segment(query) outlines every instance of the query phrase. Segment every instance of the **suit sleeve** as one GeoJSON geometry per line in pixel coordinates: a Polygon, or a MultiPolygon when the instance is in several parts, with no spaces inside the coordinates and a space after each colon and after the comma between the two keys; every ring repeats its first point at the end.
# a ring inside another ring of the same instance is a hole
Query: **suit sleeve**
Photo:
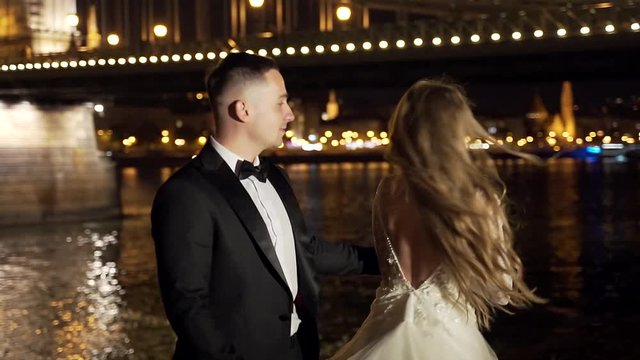
{"type": "Polygon", "coordinates": [[[204,195],[194,186],[186,182],[173,180],[164,185],[158,192],[154,201],[151,217],[153,238],[155,243],[159,282],[163,301],[168,319],[180,342],[184,342],[197,353],[193,359],[242,359],[236,348],[218,329],[209,304],[210,293],[209,284],[212,265],[212,249],[214,242],[214,222],[203,201],[204,195]]]}
{"type": "Polygon", "coordinates": [[[313,265],[316,272],[323,275],[348,274],[379,274],[378,263],[374,247],[361,247],[352,245],[345,243],[335,243],[321,240],[312,235],[303,240],[302,244],[308,254],[308,259],[313,265]]]}

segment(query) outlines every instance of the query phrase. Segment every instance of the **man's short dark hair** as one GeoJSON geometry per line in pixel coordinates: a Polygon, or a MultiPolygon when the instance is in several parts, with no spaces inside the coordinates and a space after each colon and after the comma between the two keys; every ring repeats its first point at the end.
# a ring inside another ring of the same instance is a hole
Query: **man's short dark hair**
{"type": "Polygon", "coordinates": [[[231,53],[208,71],[205,80],[205,84],[210,102],[214,111],[216,102],[221,93],[232,83],[238,81],[249,81],[258,79],[263,76],[266,72],[272,69],[278,70],[278,67],[274,60],[270,58],[243,52],[231,53]]]}

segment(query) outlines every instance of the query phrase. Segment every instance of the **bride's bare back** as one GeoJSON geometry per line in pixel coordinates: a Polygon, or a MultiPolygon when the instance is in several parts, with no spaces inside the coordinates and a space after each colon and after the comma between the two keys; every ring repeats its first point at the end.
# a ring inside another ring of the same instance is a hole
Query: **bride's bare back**
{"type": "Polygon", "coordinates": [[[412,198],[408,193],[405,181],[398,174],[384,178],[381,182],[374,201],[373,212],[373,231],[376,239],[384,239],[388,236],[406,280],[415,288],[419,287],[423,282],[431,276],[441,262],[434,240],[429,235],[428,226],[420,216],[419,210],[412,198]]]}

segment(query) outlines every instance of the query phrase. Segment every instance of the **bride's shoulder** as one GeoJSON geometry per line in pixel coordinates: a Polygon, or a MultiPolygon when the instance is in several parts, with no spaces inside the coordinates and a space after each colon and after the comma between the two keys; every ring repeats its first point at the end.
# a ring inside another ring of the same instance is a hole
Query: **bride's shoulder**
{"type": "Polygon", "coordinates": [[[405,182],[401,175],[397,174],[392,174],[386,176],[382,178],[378,186],[376,193],[376,198],[378,202],[382,202],[387,203],[391,202],[395,203],[399,200],[406,198],[407,187],[405,182]]]}

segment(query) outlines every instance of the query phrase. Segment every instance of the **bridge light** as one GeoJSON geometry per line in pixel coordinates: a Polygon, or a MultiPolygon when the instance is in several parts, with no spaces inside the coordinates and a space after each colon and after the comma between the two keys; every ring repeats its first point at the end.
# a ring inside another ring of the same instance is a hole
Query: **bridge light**
{"type": "Polygon", "coordinates": [[[534,37],[539,38],[540,38],[544,36],[544,32],[542,30],[538,29],[534,31],[534,37]]]}
{"type": "Polygon", "coordinates": [[[324,50],[325,50],[323,45],[316,45],[315,50],[316,52],[320,54],[324,52],[324,50]]]}
{"type": "Polygon", "coordinates": [[[381,49],[385,49],[388,48],[388,42],[384,40],[383,40],[378,43],[380,44],[378,44],[381,49]]]}
{"type": "Polygon", "coordinates": [[[362,46],[364,50],[371,50],[372,46],[371,42],[367,41],[363,43],[362,46]]]}
{"type": "Polygon", "coordinates": [[[355,50],[355,44],[351,43],[347,43],[345,47],[346,47],[347,51],[351,52],[355,50]]]}
{"type": "Polygon", "coordinates": [[[568,34],[567,33],[566,29],[562,28],[559,28],[556,33],[560,37],[564,37],[568,34]]]}
{"type": "Polygon", "coordinates": [[[81,67],[85,67],[87,65],[87,61],[85,60],[80,60],[78,63],[79,66],[81,67]]]}
{"type": "Polygon", "coordinates": [[[302,46],[300,49],[301,53],[305,55],[309,53],[310,51],[309,47],[305,46],[302,46]]]}
{"type": "Polygon", "coordinates": [[[396,46],[399,48],[404,48],[406,44],[407,43],[403,40],[401,39],[396,41],[396,46]]]}
{"type": "Polygon", "coordinates": [[[40,70],[42,66],[41,63],[35,63],[34,66],[34,68],[39,70],[39,68],[40,70]]]}
{"type": "Polygon", "coordinates": [[[432,40],[432,44],[436,46],[440,46],[442,43],[442,39],[439,37],[434,37],[432,40]]]}
{"type": "Polygon", "coordinates": [[[106,65],[107,61],[104,59],[100,59],[97,61],[98,65],[102,66],[106,65]]]}
{"type": "Polygon", "coordinates": [[[142,63],[140,64],[145,64],[148,60],[145,56],[141,56],[138,58],[138,62],[142,63]]]}
{"type": "Polygon", "coordinates": [[[263,6],[264,4],[264,0],[249,0],[249,3],[251,7],[255,8],[259,8],[263,6]]]}
{"type": "Polygon", "coordinates": [[[162,24],[158,24],[153,27],[153,29],[154,35],[159,38],[163,38],[164,37],[168,34],[168,30],[166,26],[162,24]]]}
{"type": "Polygon", "coordinates": [[[115,46],[119,44],[120,40],[119,36],[116,34],[112,33],[107,36],[107,43],[112,46],[115,46]]]}
{"type": "Polygon", "coordinates": [[[77,61],[72,60],[72,61],[69,62],[69,66],[73,68],[77,67],[78,64],[77,61]]]}
{"type": "Polygon", "coordinates": [[[94,107],[94,111],[98,113],[102,113],[104,110],[104,106],[101,104],[95,104],[94,107]]]}
{"type": "Polygon", "coordinates": [[[584,26],[580,28],[580,33],[583,35],[588,35],[591,31],[589,27],[588,26],[584,26]]]}
{"type": "Polygon", "coordinates": [[[160,61],[165,63],[169,61],[169,56],[167,55],[163,55],[160,57],[160,61]]]}
{"type": "Polygon", "coordinates": [[[215,59],[216,56],[214,52],[208,52],[207,54],[207,58],[211,60],[215,59]]]}
{"type": "Polygon", "coordinates": [[[171,59],[175,62],[179,62],[181,58],[180,55],[176,54],[173,54],[171,57],[171,59]]]}
{"type": "Polygon", "coordinates": [[[158,59],[158,57],[156,56],[150,56],[149,58],[149,62],[153,63],[157,63],[158,59]]]}
{"type": "Polygon", "coordinates": [[[274,48],[272,49],[272,53],[274,56],[278,56],[281,55],[282,52],[281,51],[279,48],[274,48]]]}
{"type": "Polygon", "coordinates": [[[478,43],[480,40],[480,36],[477,34],[473,34],[470,38],[470,40],[474,43],[478,43]]]}
{"type": "Polygon", "coordinates": [[[414,45],[419,47],[420,45],[421,47],[424,43],[423,39],[418,37],[414,39],[413,42],[414,45]]]}
{"type": "Polygon", "coordinates": [[[287,47],[286,52],[289,55],[294,55],[296,51],[294,47],[287,47]]]}
{"type": "Polygon", "coordinates": [[[187,61],[191,61],[192,59],[192,55],[187,53],[185,53],[185,55],[184,53],[182,57],[183,59],[183,60],[187,61]]]}
{"type": "Polygon", "coordinates": [[[138,60],[134,57],[130,57],[129,56],[128,61],[131,64],[135,64],[137,61],[138,60]]]}
{"type": "Polygon", "coordinates": [[[452,44],[456,45],[460,44],[461,40],[460,36],[454,35],[450,40],[452,44]]]}
{"type": "Polygon", "coordinates": [[[336,17],[341,21],[348,21],[351,17],[351,9],[347,6],[339,6],[336,10],[336,17]]]}
{"type": "Polygon", "coordinates": [[[118,64],[122,65],[126,64],[126,59],[122,58],[120,58],[117,60],[118,64]]]}
{"type": "Polygon", "coordinates": [[[521,32],[517,31],[516,31],[512,33],[512,38],[517,41],[521,39],[522,37],[522,36],[521,32]]]}
{"type": "Polygon", "coordinates": [[[499,41],[501,37],[501,35],[499,33],[495,32],[491,34],[491,39],[494,41],[499,41]]]}
{"type": "Polygon", "coordinates": [[[49,62],[46,62],[42,64],[43,68],[48,69],[52,66],[51,65],[49,62]]]}
{"type": "Polygon", "coordinates": [[[640,23],[636,22],[635,22],[630,25],[631,30],[636,31],[640,30],[640,23]]]}
{"type": "Polygon", "coordinates": [[[608,33],[613,33],[615,30],[615,26],[611,24],[609,24],[605,26],[605,31],[608,33]]]}
{"type": "Polygon", "coordinates": [[[33,69],[33,64],[29,63],[26,64],[26,69],[30,70],[33,69]]]}
{"type": "Polygon", "coordinates": [[[339,45],[337,44],[333,44],[330,46],[330,50],[335,53],[339,51],[340,49],[339,45]]]}
{"type": "Polygon", "coordinates": [[[222,59],[226,58],[228,54],[227,52],[223,51],[221,51],[218,56],[222,59]]]}

